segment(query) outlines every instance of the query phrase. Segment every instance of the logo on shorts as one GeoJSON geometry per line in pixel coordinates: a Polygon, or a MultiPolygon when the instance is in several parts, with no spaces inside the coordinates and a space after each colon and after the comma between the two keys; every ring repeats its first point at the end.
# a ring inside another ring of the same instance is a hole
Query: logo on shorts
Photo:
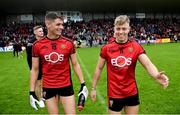
{"type": "Polygon", "coordinates": [[[57,63],[59,60],[60,62],[64,60],[64,55],[63,54],[59,54],[56,52],[52,52],[48,55],[45,55],[44,57],[46,61],[48,61],[52,63],[57,63]]]}
{"type": "Polygon", "coordinates": [[[43,98],[46,98],[46,91],[43,91],[43,98]]]}
{"type": "Polygon", "coordinates": [[[113,103],[113,100],[109,100],[109,107],[112,107],[113,103]]]}
{"type": "Polygon", "coordinates": [[[127,58],[123,56],[118,56],[118,57],[111,59],[111,64],[114,66],[119,67],[123,67],[127,65],[130,65],[132,61],[132,59],[131,58],[127,58]]]}

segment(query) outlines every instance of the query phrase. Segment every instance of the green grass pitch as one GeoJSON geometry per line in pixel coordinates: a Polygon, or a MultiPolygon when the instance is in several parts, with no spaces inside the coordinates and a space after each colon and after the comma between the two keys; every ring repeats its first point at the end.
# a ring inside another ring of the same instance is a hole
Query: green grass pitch
{"type": "MultiPolygon", "coordinates": [[[[138,86],[140,98],[140,107],[139,114],[180,114],[180,53],[180,43],[168,43],[166,44],[155,44],[157,45],[151,44],[150,46],[144,45],[143,46],[151,60],[157,67],[160,70],[164,70],[169,78],[170,80],[169,87],[165,90],[159,85],[150,77],[142,66],[138,62],[136,68],[136,79],[138,86]]],[[[13,56],[12,52],[1,53],[1,51],[0,56],[0,114],[47,114],[46,108],[41,109],[37,111],[32,109],[29,103],[29,72],[26,60],[26,52],[23,53],[23,58],[19,59],[13,56]]],[[[97,86],[98,97],[95,103],[91,101],[90,96],[85,104],[84,111],[80,112],[76,109],[78,114],[107,114],[107,103],[106,99],[107,91],[107,84],[106,69],[104,68],[97,86]]],[[[100,47],[95,47],[93,48],[80,48],[76,50],[79,63],[80,63],[86,82],[90,94],[92,78],[97,62],[100,50],[100,47]]],[[[73,71],[72,74],[73,86],[75,91],[76,103],[77,101],[77,94],[80,87],[80,84],[73,71]]],[[[59,108],[60,114],[63,113],[63,109],[61,103],[59,108]]]]}

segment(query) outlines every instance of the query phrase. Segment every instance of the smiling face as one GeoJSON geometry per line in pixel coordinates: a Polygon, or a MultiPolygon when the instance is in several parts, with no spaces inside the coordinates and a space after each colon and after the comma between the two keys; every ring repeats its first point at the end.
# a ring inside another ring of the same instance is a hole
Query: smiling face
{"type": "Polygon", "coordinates": [[[63,18],[58,15],[58,14],[54,12],[49,12],[51,13],[46,14],[45,18],[45,22],[48,32],[47,36],[53,39],[57,38],[61,35],[63,28],[64,30],[63,23],[63,18]]]}
{"type": "Polygon", "coordinates": [[[129,22],[128,24],[127,22],[121,25],[115,25],[114,28],[114,37],[115,37],[117,42],[120,43],[124,43],[128,41],[128,34],[130,30],[129,22]]]}
{"type": "Polygon", "coordinates": [[[118,16],[115,20],[114,27],[114,37],[115,37],[117,42],[120,43],[124,43],[128,41],[128,35],[130,31],[129,20],[129,18],[125,15],[120,15],[122,16],[118,16]]]}
{"type": "Polygon", "coordinates": [[[60,36],[62,31],[64,27],[63,26],[63,21],[60,19],[58,18],[53,21],[49,21],[46,25],[49,33],[56,36],[60,36]]]}
{"type": "Polygon", "coordinates": [[[34,29],[34,33],[37,39],[43,38],[44,36],[43,28],[42,27],[38,27],[40,28],[34,29]]]}

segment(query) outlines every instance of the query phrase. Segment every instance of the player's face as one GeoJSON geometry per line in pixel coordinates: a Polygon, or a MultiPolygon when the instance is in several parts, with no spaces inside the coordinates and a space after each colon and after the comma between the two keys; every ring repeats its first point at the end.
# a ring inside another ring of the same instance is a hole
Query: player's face
{"type": "Polygon", "coordinates": [[[50,33],[56,36],[60,36],[62,31],[64,27],[63,26],[63,21],[60,19],[58,18],[56,19],[52,22],[51,23],[49,27],[49,32],[52,32],[50,33]]]}
{"type": "Polygon", "coordinates": [[[122,43],[124,43],[128,41],[128,34],[130,30],[129,22],[128,24],[127,22],[121,25],[115,25],[114,30],[114,37],[115,37],[117,42],[122,43]]]}
{"type": "Polygon", "coordinates": [[[44,35],[44,33],[42,28],[37,28],[39,29],[35,30],[34,34],[38,37],[36,38],[42,38],[44,35]]]}

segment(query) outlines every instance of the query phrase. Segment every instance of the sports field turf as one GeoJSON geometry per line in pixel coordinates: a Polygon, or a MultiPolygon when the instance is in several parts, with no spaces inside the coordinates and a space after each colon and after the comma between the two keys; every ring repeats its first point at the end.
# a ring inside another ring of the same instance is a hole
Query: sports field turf
{"type": "MultiPolygon", "coordinates": [[[[170,82],[169,87],[165,90],[153,80],[139,63],[137,63],[136,72],[136,77],[139,90],[140,99],[141,101],[139,114],[180,114],[180,53],[180,43],[168,43],[166,44],[159,44],[155,45],[151,44],[150,46],[144,45],[143,46],[145,49],[147,54],[155,65],[156,65],[159,70],[164,70],[169,78],[170,82]]],[[[28,114],[47,114],[47,110],[44,108],[37,111],[32,109],[29,103],[29,72],[26,60],[26,55],[24,51],[23,58],[19,59],[13,56],[12,52],[2,53],[1,51],[0,56],[0,114],[21,114],[19,113],[28,114]]],[[[76,50],[78,59],[79,62],[83,71],[87,86],[90,92],[91,87],[92,77],[99,55],[100,47],[96,47],[92,48],[80,48],[76,50]]],[[[89,97],[86,103],[84,109],[81,113],[77,111],[78,114],[107,114],[106,101],[107,82],[106,73],[105,67],[102,73],[101,77],[98,83],[97,89],[98,95],[97,102],[93,103],[89,97]]],[[[77,103],[77,94],[80,87],[80,84],[73,71],[72,74],[72,78],[74,86],[76,101],[77,103]]],[[[60,104],[60,113],[64,113],[62,107],[60,104]]]]}

